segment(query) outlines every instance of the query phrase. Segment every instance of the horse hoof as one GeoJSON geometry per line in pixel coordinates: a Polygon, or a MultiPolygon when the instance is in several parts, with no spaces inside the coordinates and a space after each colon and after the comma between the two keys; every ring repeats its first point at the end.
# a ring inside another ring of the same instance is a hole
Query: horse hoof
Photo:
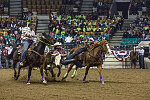
{"type": "Polygon", "coordinates": [[[62,81],[65,81],[66,78],[64,77],[63,76],[62,81]]]}
{"type": "Polygon", "coordinates": [[[59,75],[61,74],[57,74],[57,77],[61,76],[59,75]]]}
{"type": "Polygon", "coordinates": [[[71,78],[73,79],[75,76],[72,75],[71,78]]]}
{"type": "Polygon", "coordinates": [[[44,79],[43,84],[47,84],[47,81],[45,80],[44,79]]]}
{"type": "Polygon", "coordinates": [[[104,84],[104,80],[103,82],[100,83],[104,84]]]}
{"type": "Polygon", "coordinates": [[[56,78],[54,77],[52,77],[52,80],[56,80],[56,78]]]}
{"type": "Polygon", "coordinates": [[[30,82],[28,82],[27,85],[30,85],[30,82]]]}
{"type": "Polygon", "coordinates": [[[15,77],[15,80],[18,80],[18,77],[15,77]]]}

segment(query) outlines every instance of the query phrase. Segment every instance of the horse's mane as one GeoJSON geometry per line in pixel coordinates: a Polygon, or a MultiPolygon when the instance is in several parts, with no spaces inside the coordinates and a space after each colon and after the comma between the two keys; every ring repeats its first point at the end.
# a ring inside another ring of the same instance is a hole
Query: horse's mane
{"type": "Polygon", "coordinates": [[[100,45],[101,49],[103,49],[103,45],[106,44],[107,44],[109,43],[105,40],[103,40],[99,42],[97,41],[98,42],[94,42],[93,47],[93,49],[99,47],[100,45]]]}

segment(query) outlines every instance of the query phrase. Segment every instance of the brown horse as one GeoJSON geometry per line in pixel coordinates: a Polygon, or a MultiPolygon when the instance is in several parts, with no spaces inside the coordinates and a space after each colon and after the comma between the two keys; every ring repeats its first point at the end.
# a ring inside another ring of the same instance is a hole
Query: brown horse
{"type": "MultiPolygon", "coordinates": [[[[104,40],[100,42],[96,42],[91,46],[87,48],[87,51],[82,54],[75,56],[75,58],[73,58],[83,63],[85,62],[86,66],[87,66],[86,68],[85,75],[83,79],[83,82],[85,82],[87,74],[88,74],[88,71],[91,66],[97,66],[100,76],[100,80],[103,85],[104,83],[102,76],[102,67],[104,56],[105,53],[109,53],[110,55],[111,51],[109,47],[108,42],[105,40],[104,40]]],[[[63,79],[67,78],[68,74],[71,70],[74,64],[71,64],[71,65],[66,73],[63,78],[63,79]]],[[[82,46],[78,46],[78,47],[72,49],[70,53],[71,54],[75,51],[81,48],[82,48],[82,46]]],[[[75,70],[73,75],[71,76],[74,77],[76,75],[77,71],[78,66],[77,68],[76,66],[76,70],[75,70]]]]}

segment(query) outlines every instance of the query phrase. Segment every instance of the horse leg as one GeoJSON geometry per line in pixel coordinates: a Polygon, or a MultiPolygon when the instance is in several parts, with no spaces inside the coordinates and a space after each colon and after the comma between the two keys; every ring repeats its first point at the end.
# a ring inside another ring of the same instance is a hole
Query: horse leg
{"type": "Polygon", "coordinates": [[[77,70],[78,68],[77,65],[72,76],[70,77],[73,78],[77,75],[77,70]]]}
{"type": "Polygon", "coordinates": [[[45,69],[45,73],[48,78],[48,76],[47,69],[45,69]]]}
{"type": "Polygon", "coordinates": [[[50,67],[48,68],[53,78],[55,78],[55,75],[52,67],[50,67]]]}
{"type": "Polygon", "coordinates": [[[83,77],[83,82],[86,82],[86,77],[88,73],[88,71],[90,67],[91,66],[87,65],[84,78],[83,77]]]}
{"type": "Polygon", "coordinates": [[[102,64],[98,66],[98,70],[100,75],[100,80],[103,85],[104,83],[102,75],[102,64]]]}
{"type": "Polygon", "coordinates": [[[57,73],[57,77],[59,77],[61,73],[61,69],[60,65],[57,65],[57,67],[59,70],[58,75],[57,73]]]}
{"type": "Polygon", "coordinates": [[[42,78],[43,83],[46,84],[47,84],[47,80],[46,82],[43,72],[43,68],[41,67],[40,66],[40,71],[42,78]]]}
{"type": "Polygon", "coordinates": [[[13,64],[14,73],[14,77],[16,80],[16,74],[17,74],[16,70],[16,66],[17,62],[15,60],[13,64]]]}
{"type": "Polygon", "coordinates": [[[71,63],[70,66],[62,79],[62,80],[66,79],[69,73],[74,65],[75,64],[71,63]]]}
{"type": "Polygon", "coordinates": [[[29,66],[28,74],[27,83],[28,84],[30,84],[30,78],[32,69],[33,68],[29,66]]]}

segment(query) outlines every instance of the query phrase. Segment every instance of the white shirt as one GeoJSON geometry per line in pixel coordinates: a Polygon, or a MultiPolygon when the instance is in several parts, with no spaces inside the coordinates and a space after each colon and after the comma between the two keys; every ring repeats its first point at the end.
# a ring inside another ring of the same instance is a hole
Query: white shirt
{"type": "Polygon", "coordinates": [[[140,50],[136,50],[139,54],[140,55],[144,55],[144,49],[138,49],[140,50]]]}
{"type": "Polygon", "coordinates": [[[8,55],[10,55],[13,49],[14,48],[6,47],[4,48],[8,50],[8,55]]]}
{"type": "Polygon", "coordinates": [[[33,37],[35,34],[35,32],[28,27],[24,27],[22,30],[22,34],[21,38],[24,40],[31,40],[35,41],[37,40],[33,37]]]}
{"type": "Polygon", "coordinates": [[[66,36],[65,42],[70,43],[72,40],[72,38],[68,36],[67,38],[66,36]]]}

